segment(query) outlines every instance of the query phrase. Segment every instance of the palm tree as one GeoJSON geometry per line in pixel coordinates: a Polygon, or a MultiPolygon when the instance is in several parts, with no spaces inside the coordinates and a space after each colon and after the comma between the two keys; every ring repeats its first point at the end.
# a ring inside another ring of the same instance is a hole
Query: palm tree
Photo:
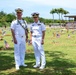
{"type": "Polygon", "coordinates": [[[53,19],[53,24],[54,22],[54,16],[55,10],[53,8],[50,12],[51,15],[52,13],[53,19]]]}
{"type": "Polygon", "coordinates": [[[64,9],[62,8],[60,8],[61,18],[62,21],[63,19],[62,15],[64,14],[64,9]]]}
{"type": "Polygon", "coordinates": [[[63,19],[62,15],[65,14],[65,15],[69,13],[69,12],[65,10],[62,8],[57,8],[59,9],[55,9],[56,13],[60,16],[59,17],[60,24],[62,22],[60,20],[64,20],[63,19]]]}
{"type": "MultiPolygon", "coordinates": [[[[68,11],[64,10],[63,14],[66,16],[67,15],[66,14],[70,13],[68,11]]],[[[66,19],[66,18],[65,16],[65,21],[66,19]]]]}
{"type": "MultiPolygon", "coordinates": [[[[53,24],[54,22],[54,13],[57,13],[59,15],[59,19],[61,25],[61,21],[60,20],[63,20],[63,15],[64,13],[66,17],[66,14],[70,13],[62,8],[54,8],[56,9],[52,9],[50,12],[53,16],[53,24]]],[[[66,18],[65,19],[66,21],[66,18]]]]}
{"type": "Polygon", "coordinates": [[[55,9],[56,12],[59,16],[59,21],[60,19],[60,10],[59,9],[55,9]]]}
{"type": "Polygon", "coordinates": [[[59,16],[59,20],[63,20],[63,17],[62,17],[64,10],[63,8],[59,8],[55,10],[58,10],[56,12],[59,16]]]}

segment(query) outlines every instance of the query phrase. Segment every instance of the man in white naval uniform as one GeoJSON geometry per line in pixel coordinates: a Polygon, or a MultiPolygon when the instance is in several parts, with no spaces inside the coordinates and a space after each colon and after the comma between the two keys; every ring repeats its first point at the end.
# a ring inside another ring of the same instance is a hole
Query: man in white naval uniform
{"type": "Polygon", "coordinates": [[[44,69],[46,64],[45,55],[44,50],[42,45],[44,44],[45,31],[46,29],[44,24],[39,21],[39,13],[33,13],[32,15],[34,22],[31,26],[30,29],[31,33],[30,38],[31,36],[31,42],[33,46],[34,50],[35,57],[36,61],[36,64],[32,67],[37,68],[39,67],[39,69],[44,69]],[[40,66],[40,64],[41,64],[41,65],[40,66]]]}
{"type": "Polygon", "coordinates": [[[26,20],[25,22],[22,18],[22,14],[23,10],[19,8],[18,8],[14,11],[16,11],[17,19],[13,21],[12,20],[11,26],[11,30],[13,38],[14,46],[14,52],[15,62],[16,64],[15,65],[17,70],[19,70],[20,65],[21,66],[25,66],[25,67],[28,65],[24,64],[24,60],[25,56],[26,44],[25,46],[27,39],[28,41],[28,34],[27,29],[27,25],[26,20]]]}

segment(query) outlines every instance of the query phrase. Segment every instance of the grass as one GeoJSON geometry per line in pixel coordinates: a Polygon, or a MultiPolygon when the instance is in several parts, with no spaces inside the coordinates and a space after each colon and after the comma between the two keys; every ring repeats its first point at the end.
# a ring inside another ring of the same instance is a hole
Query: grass
{"type": "MultiPolygon", "coordinates": [[[[25,60],[25,62],[28,66],[27,68],[21,67],[19,71],[16,71],[14,66],[15,66],[14,58],[14,54],[13,43],[11,40],[12,40],[12,37],[10,36],[6,36],[2,39],[6,40],[7,40],[7,41],[10,45],[10,49],[6,50],[8,49],[1,48],[0,53],[0,75],[76,75],[76,32],[75,30],[74,34],[72,30],[69,30],[68,34],[65,29],[53,29],[47,28],[46,33],[44,48],[46,56],[46,63],[47,61],[46,68],[43,70],[35,69],[32,67],[35,63],[34,53],[33,49],[31,45],[26,44],[27,48],[25,60]],[[61,35],[60,36],[59,38],[55,35],[52,33],[56,33],[55,34],[57,33],[61,35]],[[70,37],[68,35],[69,33],[70,37]]],[[[0,41],[0,47],[4,47],[4,41],[2,41],[4,40],[0,41]]],[[[7,33],[7,34],[11,34],[11,32],[10,31],[6,29],[7,33]]]]}

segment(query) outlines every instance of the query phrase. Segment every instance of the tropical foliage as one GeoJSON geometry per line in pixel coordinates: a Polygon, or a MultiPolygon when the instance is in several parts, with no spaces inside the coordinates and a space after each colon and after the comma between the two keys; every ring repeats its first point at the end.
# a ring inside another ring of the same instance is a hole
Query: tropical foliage
{"type": "MultiPolygon", "coordinates": [[[[65,10],[62,8],[54,8],[56,9],[52,9],[50,12],[51,15],[52,13],[53,19],[47,19],[40,17],[40,21],[44,23],[46,23],[46,25],[49,25],[51,23],[59,23],[63,22],[63,15],[65,15],[69,13],[69,12],[65,10]],[[54,16],[55,12],[57,15],[58,13],[59,19],[55,19],[54,16]]],[[[12,20],[16,19],[16,17],[15,13],[10,13],[8,14],[3,11],[0,11],[0,27],[4,26],[6,26],[4,25],[9,26],[12,21],[12,20]]],[[[25,16],[27,17],[23,17],[27,22],[28,23],[32,23],[33,21],[32,17],[31,17],[25,16]]],[[[66,18],[65,19],[66,21],[66,18]]]]}
{"type": "MultiPolygon", "coordinates": [[[[50,12],[51,15],[52,13],[53,19],[53,23],[54,21],[54,15],[55,13],[58,14],[59,18],[60,23],[61,21],[60,20],[63,20],[63,15],[65,15],[69,13],[68,11],[63,9],[64,8],[54,8],[56,9],[52,9],[50,12]]],[[[66,19],[65,18],[65,20],[66,20],[66,19]]]]}

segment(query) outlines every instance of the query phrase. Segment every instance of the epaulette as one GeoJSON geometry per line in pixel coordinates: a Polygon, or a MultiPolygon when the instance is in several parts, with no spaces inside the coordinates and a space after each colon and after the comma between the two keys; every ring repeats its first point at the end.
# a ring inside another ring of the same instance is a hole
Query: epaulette
{"type": "Polygon", "coordinates": [[[32,26],[34,26],[34,23],[32,23],[32,26]]]}
{"type": "Polygon", "coordinates": [[[42,24],[40,23],[37,25],[40,26],[42,24]]]}

